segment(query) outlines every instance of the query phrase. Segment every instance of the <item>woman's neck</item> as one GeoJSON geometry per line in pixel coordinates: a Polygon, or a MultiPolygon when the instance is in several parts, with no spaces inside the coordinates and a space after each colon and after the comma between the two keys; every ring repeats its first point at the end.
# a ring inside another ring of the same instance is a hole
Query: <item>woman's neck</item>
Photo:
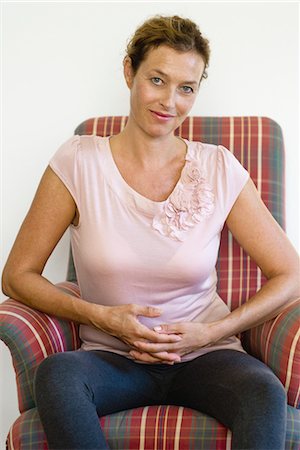
{"type": "Polygon", "coordinates": [[[119,158],[125,158],[141,168],[159,168],[164,166],[175,159],[185,159],[186,151],[186,143],[172,134],[157,137],[149,136],[141,130],[136,127],[132,127],[128,122],[123,131],[110,139],[111,148],[114,155],[119,158]]]}

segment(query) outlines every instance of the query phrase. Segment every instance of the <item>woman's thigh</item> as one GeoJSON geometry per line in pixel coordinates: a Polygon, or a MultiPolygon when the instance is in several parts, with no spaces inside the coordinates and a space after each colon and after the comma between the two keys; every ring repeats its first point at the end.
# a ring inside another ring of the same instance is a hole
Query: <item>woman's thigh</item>
{"type": "Polygon", "coordinates": [[[36,379],[36,395],[50,398],[54,398],[56,403],[59,398],[62,408],[68,404],[71,410],[82,405],[83,399],[91,401],[95,405],[99,417],[118,411],[151,404],[159,403],[163,397],[163,389],[155,378],[148,372],[144,366],[136,363],[122,356],[108,352],[100,351],[71,351],[50,356],[39,367],[36,379]]]}

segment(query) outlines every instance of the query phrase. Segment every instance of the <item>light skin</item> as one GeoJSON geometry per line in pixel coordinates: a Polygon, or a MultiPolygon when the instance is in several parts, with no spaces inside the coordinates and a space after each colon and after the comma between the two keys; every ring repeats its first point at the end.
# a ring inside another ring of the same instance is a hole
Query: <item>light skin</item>
{"type": "Polygon", "coordinates": [[[174,130],[183,122],[193,105],[197,96],[201,78],[205,65],[201,56],[193,52],[181,53],[162,45],[157,49],[151,51],[136,73],[132,69],[130,57],[124,59],[124,75],[127,85],[130,90],[130,113],[126,128],[122,133],[110,139],[110,144],[115,161],[125,181],[141,194],[155,201],[163,201],[169,196],[178,180],[185,161],[186,145],[182,140],[174,136],[174,130]],[[160,177],[156,177],[159,170],[160,177]]]}
{"type": "MultiPolygon", "coordinates": [[[[71,223],[77,224],[79,215],[75,203],[68,190],[48,166],[43,176],[31,207],[14,244],[3,273],[3,290],[6,294],[42,311],[95,327],[124,341],[132,348],[131,355],[137,361],[172,364],[180,361],[182,356],[198,348],[213,344],[226,337],[231,336],[257,325],[275,316],[299,297],[299,258],[289,241],[261,201],[252,181],[248,182],[237,199],[226,221],[231,232],[245,250],[256,262],[268,280],[264,287],[245,304],[221,320],[211,323],[190,323],[162,324],[159,329],[151,330],[139,323],[139,316],[159,317],[162,312],[156,308],[132,304],[108,307],[91,303],[86,299],[78,299],[61,291],[42,276],[43,268],[60,238],[71,223]]],[[[150,51],[135,74],[129,57],[124,59],[124,76],[130,92],[130,111],[128,123],[123,132],[110,139],[112,154],[123,178],[137,192],[154,201],[166,200],[176,185],[183,167],[186,147],[183,141],[174,136],[174,131],[187,116],[195,101],[205,65],[201,56],[194,52],[179,53],[165,45],[150,51]]]]}

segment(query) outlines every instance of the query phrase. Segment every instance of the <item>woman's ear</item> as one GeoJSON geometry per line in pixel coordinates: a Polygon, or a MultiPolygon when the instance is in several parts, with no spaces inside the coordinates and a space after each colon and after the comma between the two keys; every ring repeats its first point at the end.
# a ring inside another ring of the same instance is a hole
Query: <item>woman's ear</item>
{"type": "Polygon", "coordinates": [[[129,89],[131,89],[133,81],[134,75],[132,65],[132,61],[130,57],[128,56],[126,56],[123,61],[123,70],[126,83],[129,89]]]}

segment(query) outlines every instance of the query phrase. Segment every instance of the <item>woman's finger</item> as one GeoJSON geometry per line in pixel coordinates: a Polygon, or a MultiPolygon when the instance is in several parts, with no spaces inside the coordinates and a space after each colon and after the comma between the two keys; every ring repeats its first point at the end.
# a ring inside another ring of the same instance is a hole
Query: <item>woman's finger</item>
{"type": "Polygon", "coordinates": [[[162,352],[153,354],[151,354],[144,352],[140,352],[135,350],[131,350],[130,354],[135,360],[147,363],[173,364],[176,362],[180,362],[180,359],[181,360],[179,356],[175,354],[170,354],[166,352],[162,352]]]}
{"type": "Polygon", "coordinates": [[[149,353],[168,352],[168,353],[172,352],[176,353],[176,350],[178,350],[177,346],[177,342],[171,342],[157,343],[140,341],[136,341],[132,344],[136,349],[149,353]]]}
{"type": "Polygon", "coordinates": [[[182,340],[181,336],[174,334],[170,334],[158,333],[146,327],[147,326],[140,325],[139,332],[139,337],[148,341],[156,343],[174,343],[178,342],[182,340]]]}

